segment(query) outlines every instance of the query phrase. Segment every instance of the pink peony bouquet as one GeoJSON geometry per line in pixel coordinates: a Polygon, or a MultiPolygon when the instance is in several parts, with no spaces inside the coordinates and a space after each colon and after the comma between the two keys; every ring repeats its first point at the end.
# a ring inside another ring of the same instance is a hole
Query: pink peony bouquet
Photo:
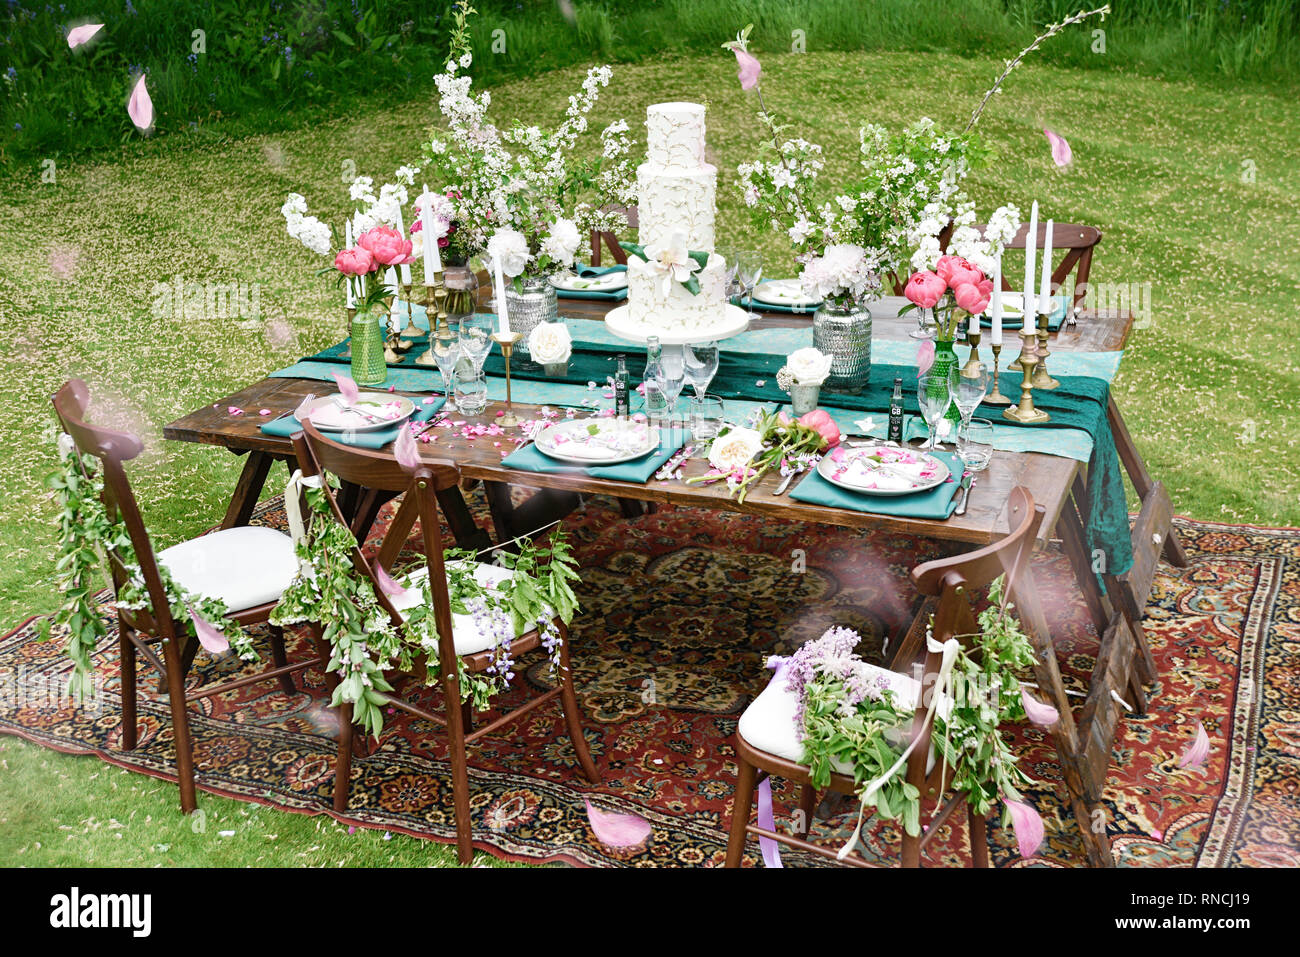
{"type": "Polygon", "coordinates": [[[933,309],[940,339],[950,340],[954,338],[963,318],[982,314],[988,307],[993,293],[993,283],[978,266],[959,256],[947,255],[939,258],[935,270],[920,270],[911,275],[904,289],[904,295],[915,307],[933,309]]]}
{"type": "Polygon", "coordinates": [[[710,471],[701,476],[688,479],[686,484],[724,482],[741,503],[750,489],[764,474],[775,468],[785,477],[814,467],[822,454],[840,445],[841,434],[833,418],[823,410],[815,410],[795,419],[783,412],[760,414],[754,428],[733,427],[723,430],[713,442],[709,455],[710,471]]]}

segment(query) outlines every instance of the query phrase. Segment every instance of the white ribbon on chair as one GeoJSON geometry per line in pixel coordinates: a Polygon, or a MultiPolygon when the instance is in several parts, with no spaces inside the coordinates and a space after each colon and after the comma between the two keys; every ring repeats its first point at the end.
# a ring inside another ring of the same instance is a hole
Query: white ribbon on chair
{"type": "MultiPolygon", "coordinates": [[[[298,545],[306,543],[306,527],[301,511],[301,493],[306,488],[320,489],[323,483],[321,474],[308,477],[303,475],[300,469],[294,469],[285,487],[284,495],[286,514],[288,519],[290,535],[295,547],[295,555],[298,545]]],[[[314,570],[308,561],[298,556],[299,572],[305,579],[314,580],[314,570]]]]}
{"type": "MultiPolygon", "coordinates": [[[[949,682],[953,665],[960,647],[959,641],[953,637],[942,643],[927,636],[927,649],[931,652],[942,652],[942,659],[935,687],[932,691],[922,730],[932,727],[939,702],[949,682]]],[[[859,840],[865,809],[865,801],[892,778],[895,773],[905,764],[913,750],[927,735],[918,733],[894,764],[886,771],[867,785],[864,791],[854,832],[837,854],[837,860],[844,860],[859,840]]],[[[922,685],[921,694],[926,692],[922,685]]]]}

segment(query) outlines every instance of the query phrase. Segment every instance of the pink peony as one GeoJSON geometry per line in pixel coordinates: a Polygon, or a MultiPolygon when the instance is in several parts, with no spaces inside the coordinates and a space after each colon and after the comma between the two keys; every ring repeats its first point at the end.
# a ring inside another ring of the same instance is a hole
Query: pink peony
{"type": "Polygon", "coordinates": [[[377,263],[387,266],[411,263],[414,259],[413,244],[395,229],[386,225],[380,225],[372,228],[360,236],[356,242],[359,246],[369,251],[377,263]]]}
{"type": "Polygon", "coordinates": [[[905,296],[918,307],[925,308],[933,308],[944,294],[947,288],[947,282],[934,272],[926,270],[912,274],[905,287],[905,296]]]}
{"type": "Polygon", "coordinates": [[[840,430],[832,417],[825,411],[818,408],[800,417],[797,421],[801,425],[815,431],[825,440],[828,448],[834,448],[839,445],[841,438],[840,430]]]}
{"type": "Polygon", "coordinates": [[[992,280],[983,279],[976,283],[970,282],[958,284],[954,289],[954,297],[958,306],[973,315],[980,315],[987,309],[991,299],[992,291],[992,280]]]}
{"type": "Polygon", "coordinates": [[[345,274],[354,276],[361,275],[371,272],[375,267],[375,262],[370,252],[364,248],[354,247],[355,248],[341,250],[336,256],[334,266],[345,274]]]}
{"type": "Polygon", "coordinates": [[[936,272],[951,288],[967,283],[977,283],[985,279],[982,270],[964,258],[956,256],[943,256],[937,261],[936,272]]]}

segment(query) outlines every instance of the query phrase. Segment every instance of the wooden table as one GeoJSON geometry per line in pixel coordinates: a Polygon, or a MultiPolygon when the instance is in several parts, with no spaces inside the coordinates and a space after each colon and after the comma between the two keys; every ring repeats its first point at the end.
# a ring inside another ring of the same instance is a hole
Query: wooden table
{"type": "MultiPolygon", "coordinates": [[[[532,531],[578,505],[578,494],[607,494],[622,500],[722,509],[778,518],[855,528],[872,528],[978,545],[1000,538],[1007,530],[1002,510],[1013,486],[1024,485],[1047,512],[1039,540],[1059,537],[1073,564],[1102,642],[1090,692],[1076,718],[1065,692],[1043,613],[1032,586],[1014,598],[1038,653],[1034,670],[1041,690],[1062,715],[1053,732],[1070,798],[1090,864],[1112,864],[1104,829],[1097,826],[1112,740],[1121,710],[1110,692],[1130,695],[1138,709],[1146,707],[1141,683],[1156,677],[1141,629],[1141,617],[1160,553],[1181,564],[1184,560],[1170,529],[1172,509],[1162,487],[1151,481],[1112,400],[1111,421],[1121,458],[1144,502],[1134,533],[1134,570],[1120,579],[1108,575],[1108,596],[1100,594],[1082,538],[1086,499],[1081,463],[1041,453],[996,452],[971,494],[967,514],[942,521],[908,519],[807,504],[772,494],[781,477],[768,474],[740,505],[721,486],[650,482],[644,485],[565,474],[520,472],[501,466],[501,450],[488,438],[471,441],[458,436],[429,450],[456,462],[465,478],[484,481],[499,541],[532,531]],[[510,484],[542,490],[518,508],[510,505],[510,484]]],[[[223,528],[248,523],[273,461],[293,459],[289,441],[260,433],[262,418],[229,416],[227,407],[268,408],[275,414],[295,408],[307,392],[320,392],[318,380],[266,378],[166,425],[165,438],[219,446],[248,457],[223,521],[223,528]]],[[[1088,316],[1052,335],[1052,352],[1122,350],[1132,325],[1131,315],[1088,316]]],[[[473,521],[458,489],[451,489],[440,501],[452,532],[461,546],[481,548],[491,543],[473,521]]],[[[876,338],[906,340],[915,320],[892,317],[900,300],[886,301],[873,327],[876,338]]],[[[564,316],[600,320],[609,307],[604,302],[564,299],[564,316]]],[[[808,326],[811,316],[756,313],[751,328],[808,326]]],[[[359,525],[366,525],[379,504],[363,490],[352,490],[359,525]]],[[[916,625],[896,651],[901,657],[920,640],[916,625]]],[[[691,460],[683,470],[688,477],[708,470],[705,461],[691,460]]],[[[1003,363],[1015,358],[1017,337],[1009,335],[1003,363]]],[[[523,417],[535,417],[536,407],[516,404],[523,417]]],[[[496,402],[477,421],[493,420],[496,402]]]]}

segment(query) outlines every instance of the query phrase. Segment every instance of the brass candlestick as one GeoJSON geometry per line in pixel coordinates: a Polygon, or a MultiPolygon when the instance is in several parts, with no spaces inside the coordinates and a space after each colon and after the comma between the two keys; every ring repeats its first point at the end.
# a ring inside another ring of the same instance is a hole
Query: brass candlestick
{"type": "Polygon", "coordinates": [[[1037,338],[1037,367],[1034,371],[1033,388],[1049,390],[1057,388],[1060,384],[1059,380],[1052,378],[1047,371],[1046,361],[1050,353],[1047,347],[1049,332],[1048,326],[1050,317],[1048,313],[1044,312],[1039,315],[1037,338]]]}
{"type": "Polygon", "coordinates": [[[993,374],[993,384],[991,393],[984,398],[985,403],[993,405],[1011,405],[1011,400],[1001,393],[999,388],[1000,370],[1000,354],[1002,350],[1002,344],[993,344],[991,347],[994,365],[993,374]]]}
{"type": "Polygon", "coordinates": [[[505,428],[516,427],[519,423],[512,410],[511,387],[511,357],[515,344],[523,338],[522,333],[513,332],[507,333],[494,333],[491,338],[500,345],[505,363],[507,394],[505,414],[499,419],[499,424],[505,428]]]}
{"type": "Polygon", "coordinates": [[[435,273],[433,285],[426,285],[426,300],[424,304],[426,311],[426,320],[429,326],[429,347],[426,353],[417,358],[416,363],[422,366],[437,366],[434,351],[435,339],[450,339],[451,335],[447,320],[446,305],[447,293],[442,270],[435,273]]]}
{"type": "Polygon", "coordinates": [[[412,297],[412,283],[407,282],[400,285],[407,304],[408,322],[406,326],[400,333],[400,338],[411,340],[420,338],[424,334],[415,323],[413,318],[412,297]]]}
{"type": "Polygon", "coordinates": [[[351,358],[350,340],[353,320],[354,320],[357,312],[355,306],[346,308],[347,318],[348,339],[344,349],[340,356],[342,358],[351,358]]]}
{"type": "Polygon", "coordinates": [[[1019,361],[1023,374],[1021,388],[1021,396],[1019,405],[1006,409],[1003,414],[1004,418],[1024,424],[1036,424],[1048,421],[1050,417],[1048,413],[1034,407],[1032,394],[1034,366],[1038,363],[1036,334],[1032,325],[1024,324],[1021,330],[1022,345],[1019,361]]]}
{"type": "Polygon", "coordinates": [[[962,368],[961,375],[970,378],[978,377],[980,362],[978,347],[982,337],[982,331],[967,331],[967,344],[971,347],[968,359],[962,368]]]}

